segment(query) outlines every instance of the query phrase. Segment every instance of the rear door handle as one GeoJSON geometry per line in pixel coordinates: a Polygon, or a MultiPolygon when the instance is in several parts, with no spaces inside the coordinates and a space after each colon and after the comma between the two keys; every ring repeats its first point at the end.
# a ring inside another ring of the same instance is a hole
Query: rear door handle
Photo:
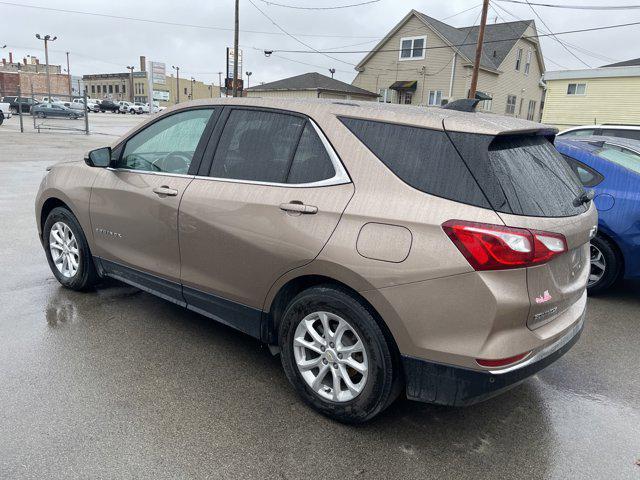
{"type": "Polygon", "coordinates": [[[289,212],[301,214],[315,214],[318,212],[318,208],[316,206],[306,205],[299,202],[291,202],[289,203],[284,203],[280,204],[280,209],[286,212],[289,212]]]}
{"type": "Polygon", "coordinates": [[[157,187],[153,189],[153,192],[158,195],[162,197],[165,196],[177,196],[179,190],[173,189],[165,185],[162,186],[158,187],[157,187]]]}

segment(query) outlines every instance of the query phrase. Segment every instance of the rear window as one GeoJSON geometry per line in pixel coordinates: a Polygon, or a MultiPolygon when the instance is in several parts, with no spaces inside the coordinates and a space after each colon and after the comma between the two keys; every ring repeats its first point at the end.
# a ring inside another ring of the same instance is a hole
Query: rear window
{"type": "Polygon", "coordinates": [[[374,121],[341,117],[341,122],[398,177],[413,188],[440,197],[485,208],[490,208],[489,203],[445,132],[417,127],[374,121]]]}
{"type": "Polygon", "coordinates": [[[547,138],[540,136],[509,136],[497,137],[488,147],[488,165],[504,196],[504,204],[496,208],[498,211],[528,216],[559,217],[576,215],[586,211],[586,205],[575,206],[572,201],[583,191],[578,179],[561,155],[547,138]]]}

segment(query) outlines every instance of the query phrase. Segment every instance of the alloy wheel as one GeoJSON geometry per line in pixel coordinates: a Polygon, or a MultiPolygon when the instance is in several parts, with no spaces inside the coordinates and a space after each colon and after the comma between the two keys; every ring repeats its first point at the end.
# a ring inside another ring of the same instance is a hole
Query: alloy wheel
{"type": "Polygon", "coordinates": [[[75,236],[69,226],[63,222],[59,221],[52,226],[49,236],[49,248],[53,262],[59,272],[66,278],[72,278],[78,271],[80,259],[80,255],[77,241],[75,236]]]}
{"type": "Polygon", "coordinates": [[[368,374],[368,359],[366,349],[357,332],[346,320],[336,314],[324,311],[320,311],[309,314],[301,320],[296,329],[293,340],[294,357],[300,374],[310,388],[322,398],[336,402],[346,402],[352,400],[360,394],[366,385],[368,374]]]}
{"type": "Polygon", "coordinates": [[[601,250],[595,245],[591,244],[590,247],[590,273],[588,281],[588,287],[590,287],[601,281],[605,274],[606,268],[606,261],[604,256],[601,250]]]}

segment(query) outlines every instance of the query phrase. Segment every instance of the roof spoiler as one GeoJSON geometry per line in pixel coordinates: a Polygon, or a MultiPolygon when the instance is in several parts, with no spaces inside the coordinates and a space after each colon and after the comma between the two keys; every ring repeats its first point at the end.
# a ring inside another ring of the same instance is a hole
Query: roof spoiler
{"type": "Polygon", "coordinates": [[[475,112],[477,106],[481,99],[461,99],[448,103],[441,108],[446,109],[464,112],[475,112]]]}

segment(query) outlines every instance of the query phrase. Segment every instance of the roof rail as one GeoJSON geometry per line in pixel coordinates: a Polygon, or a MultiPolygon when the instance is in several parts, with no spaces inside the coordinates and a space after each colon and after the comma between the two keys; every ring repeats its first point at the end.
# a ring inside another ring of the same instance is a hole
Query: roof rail
{"type": "Polygon", "coordinates": [[[447,109],[464,112],[475,112],[477,106],[480,101],[479,99],[461,99],[448,103],[441,108],[443,109],[447,109]]]}

